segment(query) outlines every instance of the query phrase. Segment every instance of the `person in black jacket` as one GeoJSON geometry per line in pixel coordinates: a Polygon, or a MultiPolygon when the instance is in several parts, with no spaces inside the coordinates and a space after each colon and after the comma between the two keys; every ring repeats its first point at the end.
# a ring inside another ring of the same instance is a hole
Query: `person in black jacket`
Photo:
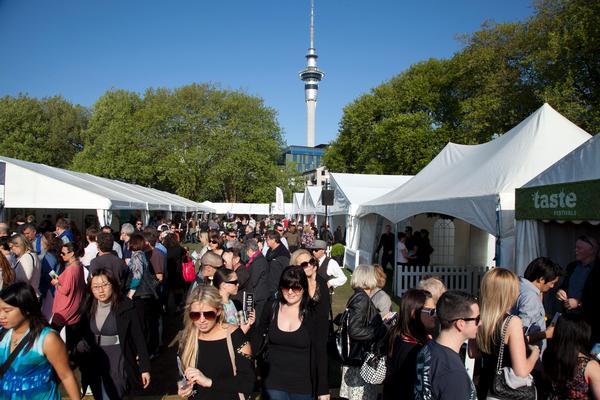
{"type": "Polygon", "coordinates": [[[261,317],[261,314],[266,302],[270,295],[268,284],[268,262],[261,252],[256,239],[251,239],[246,241],[244,249],[249,259],[244,268],[250,273],[245,287],[241,289],[250,293],[254,293],[255,301],[255,312],[256,320],[259,321],[261,317]]]}
{"type": "Polygon", "coordinates": [[[377,387],[364,381],[360,375],[360,364],[364,358],[364,353],[385,336],[386,331],[381,318],[369,295],[377,286],[377,279],[374,267],[370,265],[359,265],[353,272],[351,280],[351,286],[354,290],[354,294],[350,298],[346,306],[349,312],[348,329],[348,335],[350,339],[351,355],[361,354],[353,358],[361,360],[354,365],[345,365],[342,369],[342,384],[340,390],[340,397],[344,397],[350,400],[367,400],[376,399],[378,394],[377,387]]]}
{"type": "Polygon", "coordinates": [[[142,329],[133,301],[122,295],[117,281],[109,270],[98,269],[91,274],[88,284],[88,295],[80,321],[83,338],[78,347],[82,377],[82,386],[90,385],[95,399],[103,399],[104,392],[110,400],[120,399],[132,389],[142,385],[145,389],[150,383],[150,362],[142,329]]]}
{"type": "Polygon", "coordinates": [[[271,231],[267,236],[267,245],[269,248],[265,256],[269,264],[269,289],[270,293],[275,293],[283,270],[286,266],[290,265],[290,253],[281,240],[281,235],[276,231],[271,231]]]}
{"type": "Polygon", "coordinates": [[[260,336],[264,338],[266,349],[261,358],[261,372],[263,383],[263,398],[267,400],[293,399],[304,400],[311,400],[316,397],[320,400],[329,400],[327,380],[327,363],[326,356],[321,358],[319,353],[324,353],[327,337],[320,334],[320,324],[315,311],[310,307],[309,286],[307,278],[301,267],[289,265],[283,272],[278,286],[277,299],[271,299],[266,305],[257,329],[260,336]]]}

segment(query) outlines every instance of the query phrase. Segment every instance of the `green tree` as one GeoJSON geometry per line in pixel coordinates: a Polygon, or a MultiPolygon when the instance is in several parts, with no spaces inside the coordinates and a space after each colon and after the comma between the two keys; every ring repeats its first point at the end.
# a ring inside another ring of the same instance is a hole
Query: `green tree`
{"type": "Polygon", "coordinates": [[[273,200],[275,187],[290,178],[290,172],[280,169],[276,164],[283,146],[283,140],[274,110],[265,106],[263,100],[239,91],[224,90],[212,84],[192,84],[174,90],[162,89],[148,89],[143,96],[122,90],[110,91],[100,98],[93,108],[93,116],[86,132],[84,150],[74,159],[73,168],[91,173],[172,191],[189,199],[240,202],[264,202],[273,200]]]}
{"type": "Polygon", "coordinates": [[[25,95],[20,95],[15,97],[7,96],[0,99],[0,153],[5,156],[60,167],[68,166],[75,155],[82,147],[81,135],[87,124],[89,113],[84,107],[73,105],[59,96],[40,99],[33,98],[25,95]]]}

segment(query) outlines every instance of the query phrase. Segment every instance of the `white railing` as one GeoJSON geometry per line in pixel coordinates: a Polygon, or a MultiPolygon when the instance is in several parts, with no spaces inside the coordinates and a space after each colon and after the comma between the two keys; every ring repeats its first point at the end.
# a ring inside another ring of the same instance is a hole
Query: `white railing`
{"type": "Polygon", "coordinates": [[[478,295],[482,277],[490,267],[456,266],[396,266],[394,272],[393,287],[392,287],[394,295],[401,297],[406,290],[417,287],[420,280],[432,276],[439,277],[444,283],[449,290],[461,290],[470,293],[474,295],[478,295]]]}

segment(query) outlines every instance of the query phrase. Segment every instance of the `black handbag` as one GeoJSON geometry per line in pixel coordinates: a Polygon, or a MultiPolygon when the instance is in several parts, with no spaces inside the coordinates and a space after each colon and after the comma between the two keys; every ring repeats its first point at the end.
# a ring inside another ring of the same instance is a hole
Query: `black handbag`
{"type": "Polygon", "coordinates": [[[364,343],[357,341],[351,339],[349,333],[350,306],[357,297],[358,296],[354,295],[348,300],[347,306],[344,312],[336,318],[339,326],[335,334],[335,350],[334,354],[335,358],[344,365],[349,366],[360,366],[363,362],[365,354],[364,343]]]}
{"type": "Polygon", "coordinates": [[[525,378],[516,376],[511,367],[502,367],[506,331],[512,315],[509,315],[504,322],[501,335],[501,339],[499,355],[496,370],[491,388],[489,390],[488,396],[498,399],[515,400],[535,400],[538,396],[531,375],[525,378]]]}

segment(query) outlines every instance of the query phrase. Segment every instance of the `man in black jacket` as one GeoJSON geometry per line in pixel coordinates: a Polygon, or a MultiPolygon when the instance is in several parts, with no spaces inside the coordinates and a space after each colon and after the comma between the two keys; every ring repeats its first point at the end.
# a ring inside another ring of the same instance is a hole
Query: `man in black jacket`
{"type": "Polygon", "coordinates": [[[284,268],[288,266],[290,261],[290,254],[287,248],[282,244],[280,232],[272,231],[267,235],[267,244],[269,248],[266,254],[266,258],[269,264],[269,271],[268,275],[269,286],[268,286],[270,294],[274,294],[277,290],[280,278],[284,268]]]}
{"type": "Polygon", "coordinates": [[[255,303],[255,316],[256,320],[259,320],[264,306],[271,293],[269,292],[268,277],[268,273],[269,265],[267,260],[262,254],[259,248],[258,242],[254,239],[250,239],[245,242],[244,250],[249,259],[245,267],[249,272],[249,278],[246,285],[245,292],[254,293],[255,303]]]}

